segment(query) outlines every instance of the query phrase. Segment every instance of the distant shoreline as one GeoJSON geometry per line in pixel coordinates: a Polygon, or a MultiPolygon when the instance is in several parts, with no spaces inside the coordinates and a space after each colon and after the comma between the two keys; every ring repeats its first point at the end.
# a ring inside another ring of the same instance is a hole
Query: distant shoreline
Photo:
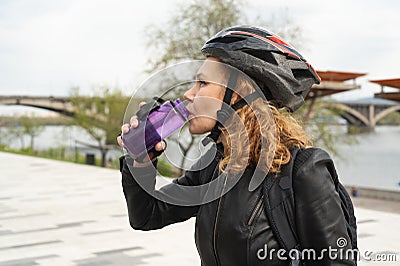
{"type": "Polygon", "coordinates": [[[400,214],[400,201],[385,200],[381,199],[368,198],[360,196],[361,197],[352,197],[352,200],[355,207],[355,209],[360,208],[377,211],[392,213],[400,214]]]}
{"type": "MultiPolygon", "coordinates": [[[[64,125],[66,126],[73,125],[72,119],[69,117],[64,116],[60,116],[56,115],[58,116],[43,116],[31,117],[32,121],[36,124],[47,126],[57,126],[64,125]]],[[[12,116],[0,116],[0,127],[7,127],[16,123],[16,117],[12,116]]]]}
{"type": "Polygon", "coordinates": [[[354,198],[364,198],[381,200],[386,201],[397,202],[400,206],[400,191],[396,190],[383,189],[371,188],[356,186],[349,186],[345,185],[346,189],[350,195],[354,198]]]}

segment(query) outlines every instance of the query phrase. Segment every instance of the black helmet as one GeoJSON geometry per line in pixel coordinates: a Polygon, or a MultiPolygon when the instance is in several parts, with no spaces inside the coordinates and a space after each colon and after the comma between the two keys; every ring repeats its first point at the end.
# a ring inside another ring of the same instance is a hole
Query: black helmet
{"type": "Polygon", "coordinates": [[[205,56],[212,56],[219,59],[223,62],[237,68],[253,79],[263,92],[266,98],[279,108],[286,107],[291,111],[295,111],[302,105],[307,94],[313,84],[320,84],[320,79],[316,72],[308,62],[290,45],[285,42],[279,37],[262,28],[247,26],[235,26],[222,30],[205,43],[201,50],[205,56]]]}

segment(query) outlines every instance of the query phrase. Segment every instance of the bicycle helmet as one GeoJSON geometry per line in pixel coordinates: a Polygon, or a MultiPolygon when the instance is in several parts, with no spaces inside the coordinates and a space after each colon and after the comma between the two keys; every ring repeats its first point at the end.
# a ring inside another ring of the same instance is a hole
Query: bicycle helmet
{"type": "MultiPolygon", "coordinates": [[[[320,78],[316,72],[308,62],[290,45],[277,36],[265,29],[251,26],[234,26],[224,29],[219,32],[205,43],[201,50],[205,56],[212,56],[219,59],[223,62],[236,68],[248,75],[261,89],[267,100],[279,108],[285,107],[293,112],[299,108],[304,102],[304,100],[312,85],[320,83],[320,78]]],[[[229,102],[230,102],[230,97],[226,97],[229,102]]]]}
{"type": "MultiPolygon", "coordinates": [[[[316,72],[300,53],[278,36],[273,34],[267,30],[262,28],[250,26],[234,26],[222,30],[206,42],[201,51],[206,56],[212,56],[219,59],[223,62],[243,72],[251,78],[261,90],[267,100],[278,108],[284,107],[293,112],[303,105],[306,96],[313,84],[319,84],[321,79],[316,72]]],[[[252,93],[229,108],[230,103],[233,91],[236,86],[238,71],[231,70],[223,101],[225,104],[217,113],[217,121],[207,138],[202,141],[205,146],[211,140],[216,141],[221,133],[220,129],[234,111],[249,103],[259,97],[258,92],[252,93]]]]}

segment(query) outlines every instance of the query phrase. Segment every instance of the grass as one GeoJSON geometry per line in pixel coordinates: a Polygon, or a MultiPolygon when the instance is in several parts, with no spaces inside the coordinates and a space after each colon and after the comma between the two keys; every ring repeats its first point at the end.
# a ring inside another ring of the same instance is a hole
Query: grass
{"type": "MultiPolygon", "coordinates": [[[[72,162],[81,164],[85,164],[86,162],[86,157],[80,154],[79,153],[75,155],[67,154],[65,152],[65,148],[63,147],[52,148],[45,150],[37,151],[39,150],[33,150],[29,148],[19,149],[15,149],[7,147],[3,145],[4,146],[0,146],[0,151],[12,153],[37,157],[50,159],[62,161],[72,162]]],[[[96,167],[101,165],[100,159],[96,158],[95,159],[95,163],[96,167]]]]}

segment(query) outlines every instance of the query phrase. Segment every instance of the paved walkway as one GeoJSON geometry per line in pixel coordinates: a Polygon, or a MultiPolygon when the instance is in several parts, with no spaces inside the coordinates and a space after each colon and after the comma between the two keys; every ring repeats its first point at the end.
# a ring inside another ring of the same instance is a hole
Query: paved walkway
{"type": "MultiPolygon", "coordinates": [[[[60,266],[67,265],[87,266],[92,265],[200,265],[194,241],[194,219],[178,224],[172,225],[160,230],[145,232],[130,230],[118,171],[83,165],[79,165],[0,152],[0,265],[5,266],[17,265],[21,266],[42,265],[60,266]]],[[[362,252],[367,251],[389,254],[400,251],[400,236],[398,228],[400,215],[394,213],[358,208],[356,209],[359,225],[359,246],[362,252]]],[[[397,262],[371,262],[361,261],[360,265],[400,265],[400,256],[397,254],[397,262]]],[[[395,203],[387,202],[397,208],[395,203]]]]}

